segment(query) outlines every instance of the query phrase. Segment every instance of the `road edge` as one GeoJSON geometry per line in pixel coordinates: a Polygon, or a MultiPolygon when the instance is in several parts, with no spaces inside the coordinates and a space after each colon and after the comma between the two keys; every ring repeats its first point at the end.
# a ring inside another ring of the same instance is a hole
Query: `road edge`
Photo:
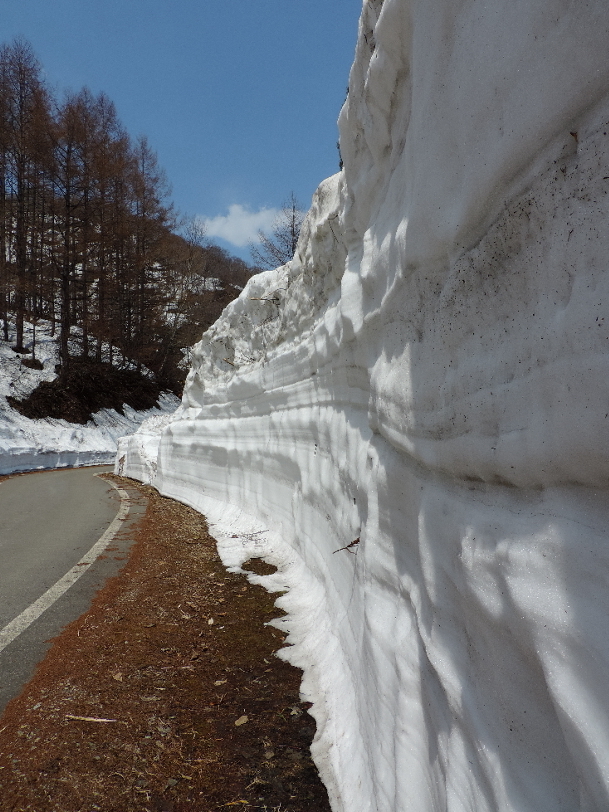
{"type": "MultiPolygon", "coordinates": [[[[121,502],[115,517],[101,537],[76,564],[41,596],[4,627],[0,632],[0,653],[14,641],[19,636],[75,584],[101,554],[115,537],[129,513],[131,502],[128,492],[107,478],[102,481],[109,484],[118,492],[121,502]]],[[[93,475],[101,478],[100,474],[93,475]]]]}

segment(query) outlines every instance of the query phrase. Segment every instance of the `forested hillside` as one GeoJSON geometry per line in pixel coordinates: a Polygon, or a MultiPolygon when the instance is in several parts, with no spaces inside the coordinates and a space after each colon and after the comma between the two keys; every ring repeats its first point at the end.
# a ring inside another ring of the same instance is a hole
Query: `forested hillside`
{"type": "Polygon", "coordinates": [[[43,80],[41,67],[27,42],[16,41],[0,48],[0,325],[5,342],[13,333],[16,353],[35,353],[35,346],[24,347],[23,321],[50,320],[60,345],[60,374],[65,376],[76,361],[145,368],[153,372],[159,384],[179,392],[184,374],[177,365],[182,357],[180,349],[193,343],[234,297],[254,270],[241,260],[206,242],[203,229],[194,219],[188,223],[178,217],[171,204],[167,180],[146,137],[131,138],[122,125],[112,102],[105,94],[93,95],[88,89],[67,93],[58,101],[43,80]]]}

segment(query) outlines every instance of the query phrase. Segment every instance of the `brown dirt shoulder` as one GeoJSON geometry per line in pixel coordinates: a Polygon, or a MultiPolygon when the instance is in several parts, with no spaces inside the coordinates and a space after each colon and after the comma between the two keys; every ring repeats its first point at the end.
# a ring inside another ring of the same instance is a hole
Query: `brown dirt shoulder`
{"type": "MultiPolygon", "coordinates": [[[[300,672],[274,656],[285,636],[265,623],[281,614],[271,594],[223,568],[203,515],[144,486],[113,476],[113,480],[136,488],[148,498],[146,513],[138,525],[130,558],[120,574],[106,583],[87,612],[63,631],[21,695],[10,703],[0,721],[0,811],[5,812],[120,812],[212,812],[232,809],[301,812],[330,810],[326,793],[308,753],[316,726],[299,699],[300,672]]],[[[252,561],[251,568],[259,571],[267,565],[252,561]]]]}

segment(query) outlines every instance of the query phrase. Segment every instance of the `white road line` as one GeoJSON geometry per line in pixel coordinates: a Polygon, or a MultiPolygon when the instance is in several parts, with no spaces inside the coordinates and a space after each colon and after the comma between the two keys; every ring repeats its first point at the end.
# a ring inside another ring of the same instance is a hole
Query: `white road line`
{"type": "Polygon", "coordinates": [[[102,553],[118,532],[129,511],[129,496],[127,492],[112,482],[108,481],[118,492],[121,498],[121,503],[118,511],[113,521],[101,537],[76,565],[72,568],[40,597],[0,631],[0,653],[35,621],[87,571],[90,564],[102,553]]]}

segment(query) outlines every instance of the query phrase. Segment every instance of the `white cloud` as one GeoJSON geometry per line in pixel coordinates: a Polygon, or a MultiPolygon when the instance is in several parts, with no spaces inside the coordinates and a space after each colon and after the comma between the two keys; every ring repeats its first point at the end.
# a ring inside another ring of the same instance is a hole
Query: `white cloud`
{"type": "Polygon", "coordinates": [[[218,237],[238,247],[245,247],[251,242],[258,243],[258,229],[267,232],[272,228],[273,223],[279,212],[272,208],[264,208],[254,212],[238,203],[229,206],[228,214],[209,218],[202,218],[206,229],[206,236],[211,238],[218,237]]]}

